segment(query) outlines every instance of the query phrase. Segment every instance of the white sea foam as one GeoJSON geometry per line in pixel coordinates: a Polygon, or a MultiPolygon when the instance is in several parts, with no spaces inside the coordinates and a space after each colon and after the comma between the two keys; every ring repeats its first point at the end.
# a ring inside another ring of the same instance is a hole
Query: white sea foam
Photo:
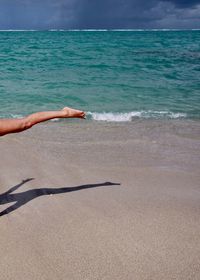
{"type": "Polygon", "coordinates": [[[149,32],[153,31],[157,32],[164,31],[190,31],[199,30],[197,29],[51,29],[48,31],[64,31],[81,32],[105,32],[109,31],[116,32],[139,32],[137,31],[144,32],[149,32]]]}
{"type": "Polygon", "coordinates": [[[166,29],[168,28],[160,29],[162,28],[154,29],[156,28],[152,29],[148,29],[148,28],[146,29],[111,29],[109,30],[116,31],[185,31],[187,30],[190,31],[195,29],[166,29]]]}
{"type": "Polygon", "coordinates": [[[182,29],[51,29],[48,31],[64,31],[81,32],[105,32],[109,31],[116,32],[136,32],[141,31],[139,32],[156,31],[185,31],[182,29]]]}
{"type": "Polygon", "coordinates": [[[167,111],[154,111],[148,110],[150,111],[135,111],[124,113],[116,113],[108,112],[110,113],[102,112],[104,113],[91,112],[87,112],[87,115],[93,120],[97,121],[116,122],[129,122],[139,118],[146,119],[151,119],[149,118],[156,119],[161,119],[165,118],[168,119],[172,119],[185,118],[187,115],[184,113],[175,113],[167,111]]]}
{"type": "Polygon", "coordinates": [[[30,32],[31,30],[31,32],[35,31],[39,31],[40,30],[28,29],[30,30],[22,29],[4,29],[6,30],[3,29],[1,30],[0,31],[1,32],[30,32]]]}
{"type": "Polygon", "coordinates": [[[89,32],[87,31],[94,32],[104,32],[109,31],[126,32],[134,32],[142,31],[140,32],[155,31],[199,31],[200,29],[51,29],[47,30],[31,29],[2,29],[0,32],[32,32],[50,31],[50,32],[55,31],[60,31],[71,32],[69,31],[76,32],[89,32]]]}
{"type": "Polygon", "coordinates": [[[136,32],[141,31],[139,32],[158,31],[187,31],[199,30],[197,29],[169,29],[165,28],[161,29],[132,29],[128,28],[126,29],[50,29],[47,31],[63,31],[80,32],[104,32],[108,31],[119,32],[136,32]]]}
{"type": "Polygon", "coordinates": [[[171,118],[185,118],[186,116],[186,114],[184,113],[171,113],[171,118]]]}
{"type": "Polygon", "coordinates": [[[71,30],[67,30],[65,31],[70,31],[75,32],[73,31],[78,32],[105,32],[110,30],[108,29],[69,29],[71,30]]]}
{"type": "Polygon", "coordinates": [[[24,117],[23,116],[19,114],[10,114],[11,119],[12,118],[16,118],[20,119],[24,117]]]}
{"type": "MultiPolygon", "coordinates": [[[[149,110],[147,111],[135,111],[124,113],[103,112],[99,113],[97,112],[88,112],[86,113],[87,117],[87,119],[92,120],[98,121],[113,122],[128,122],[133,121],[136,119],[178,119],[187,118],[187,114],[185,113],[175,113],[168,111],[155,111],[149,110]]],[[[7,115],[0,115],[0,118],[22,118],[25,116],[18,114],[11,114],[7,115]]],[[[50,121],[57,122],[61,120],[59,118],[55,118],[50,121]]]]}
{"type": "Polygon", "coordinates": [[[103,113],[89,112],[87,113],[93,120],[100,121],[113,121],[122,122],[131,121],[133,117],[140,117],[142,113],[138,112],[120,113],[103,113]]]}
{"type": "Polygon", "coordinates": [[[22,119],[24,116],[20,114],[15,114],[9,113],[11,114],[7,113],[9,114],[2,114],[0,115],[0,119],[2,118],[6,118],[15,119],[13,118],[18,119],[22,119]]]}
{"type": "Polygon", "coordinates": [[[50,120],[52,122],[57,122],[61,120],[59,118],[55,118],[50,120]]]}
{"type": "Polygon", "coordinates": [[[52,32],[61,31],[68,31],[64,29],[49,29],[48,31],[52,32]]]}

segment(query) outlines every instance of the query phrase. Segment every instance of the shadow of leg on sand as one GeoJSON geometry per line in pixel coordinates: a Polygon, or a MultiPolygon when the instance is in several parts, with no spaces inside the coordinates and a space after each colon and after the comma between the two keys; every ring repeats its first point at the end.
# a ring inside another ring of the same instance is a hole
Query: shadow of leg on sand
{"type": "Polygon", "coordinates": [[[0,212],[0,216],[6,215],[7,214],[17,209],[32,200],[36,198],[41,196],[48,195],[58,194],[77,191],[91,188],[95,188],[99,187],[108,186],[120,185],[120,183],[104,182],[106,183],[90,184],[77,186],[73,187],[53,188],[45,188],[33,189],[19,193],[12,193],[24,184],[34,179],[35,178],[27,178],[29,179],[24,180],[20,183],[7,191],[1,194],[0,195],[0,204],[4,204],[8,203],[15,202],[15,204],[0,212]]]}

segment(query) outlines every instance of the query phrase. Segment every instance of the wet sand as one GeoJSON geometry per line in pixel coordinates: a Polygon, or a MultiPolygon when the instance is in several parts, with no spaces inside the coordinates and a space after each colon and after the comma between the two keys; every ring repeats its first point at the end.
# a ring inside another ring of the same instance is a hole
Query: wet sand
{"type": "Polygon", "coordinates": [[[1,231],[0,238],[0,279],[49,279],[91,280],[100,279],[121,279],[126,280],[159,279],[200,279],[200,152],[200,122],[183,120],[165,121],[138,120],[127,124],[113,123],[114,124],[87,122],[49,123],[36,126],[25,132],[0,138],[0,227],[1,231]]]}

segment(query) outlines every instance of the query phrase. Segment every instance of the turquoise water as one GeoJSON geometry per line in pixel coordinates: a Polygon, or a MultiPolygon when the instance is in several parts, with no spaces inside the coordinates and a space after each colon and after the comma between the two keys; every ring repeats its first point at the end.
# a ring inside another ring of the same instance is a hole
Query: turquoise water
{"type": "Polygon", "coordinates": [[[131,120],[135,117],[146,118],[200,118],[200,31],[131,31],[127,32],[113,31],[102,32],[80,31],[75,32],[71,31],[15,32],[0,31],[0,104],[0,117],[11,117],[22,116],[40,110],[52,110],[68,106],[79,108],[88,112],[89,118],[100,120],[131,120]]]}

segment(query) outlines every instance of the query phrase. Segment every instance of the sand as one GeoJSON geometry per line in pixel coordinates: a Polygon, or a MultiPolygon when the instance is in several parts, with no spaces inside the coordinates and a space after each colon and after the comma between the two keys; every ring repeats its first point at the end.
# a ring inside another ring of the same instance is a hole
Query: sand
{"type": "Polygon", "coordinates": [[[86,121],[41,124],[23,133],[0,137],[0,230],[0,280],[31,279],[67,279],[71,280],[120,279],[126,280],[159,279],[200,279],[200,155],[200,122],[186,120],[163,121],[137,120],[130,123],[97,123],[86,121]]]}

